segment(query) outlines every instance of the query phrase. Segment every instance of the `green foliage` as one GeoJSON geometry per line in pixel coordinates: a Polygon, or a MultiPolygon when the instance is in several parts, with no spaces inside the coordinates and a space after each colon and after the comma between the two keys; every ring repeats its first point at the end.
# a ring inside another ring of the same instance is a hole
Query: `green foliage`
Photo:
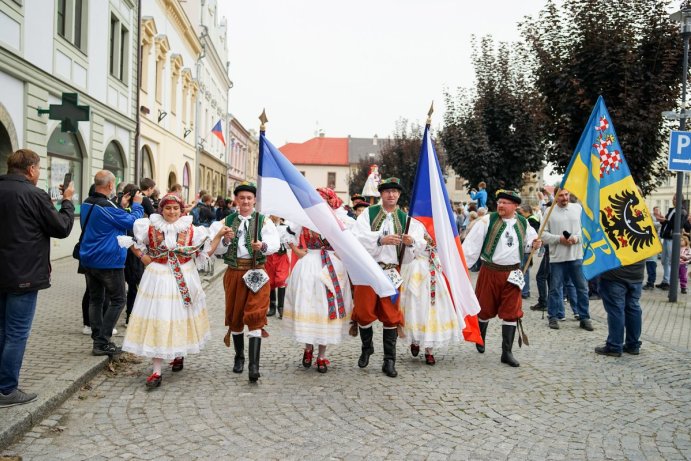
{"type": "MultiPolygon", "coordinates": [[[[385,142],[374,161],[379,167],[379,172],[382,179],[393,177],[399,178],[404,189],[399,200],[399,206],[408,206],[410,202],[412,189],[416,173],[424,129],[425,128],[415,124],[409,124],[406,120],[402,119],[397,122],[392,139],[385,142]]],[[[368,175],[371,163],[368,159],[362,159],[356,171],[349,178],[349,194],[361,193],[368,175]]],[[[445,165],[443,152],[437,152],[443,172],[445,165]]]]}
{"type": "Polygon", "coordinates": [[[542,129],[541,101],[533,87],[530,72],[532,58],[520,44],[510,46],[504,42],[496,46],[491,38],[487,37],[474,44],[473,58],[476,76],[476,86],[474,90],[460,89],[456,95],[446,94],[447,111],[442,136],[442,140],[450,164],[458,174],[468,180],[468,188],[475,187],[481,181],[485,181],[490,200],[498,188],[518,189],[522,184],[523,173],[541,170],[544,156],[544,148],[541,134],[542,129]]]}
{"type": "Polygon", "coordinates": [[[669,20],[667,11],[668,1],[652,0],[574,0],[556,5],[553,0],[549,0],[538,17],[527,20],[521,27],[522,34],[537,61],[534,71],[535,85],[543,98],[545,123],[543,134],[548,144],[547,160],[555,164],[557,172],[563,172],[569,162],[598,96],[602,95],[608,108],[625,156],[635,181],[645,194],[652,190],[667,176],[665,148],[669,134],[660,112],[675,109],[679,97],[682,51],[682,43],[677,26],[669,20]]]}

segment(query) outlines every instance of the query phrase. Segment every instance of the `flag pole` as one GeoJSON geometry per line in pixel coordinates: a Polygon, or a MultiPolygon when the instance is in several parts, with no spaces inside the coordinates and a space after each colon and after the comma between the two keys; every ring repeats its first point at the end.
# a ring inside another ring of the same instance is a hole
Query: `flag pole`
{"type": "MultiPolygon", "coordinates": [[[[541,237],[547,222],[553,210],[556,203],[556,198],[558,194],[561,189],[557,187],[554,193],[554,197],[551,205],[546,215],[542,220],[538,233],[537,239],[541,239],[541,237]]],[[[535,248],[531,248],[531,251],[527,260],[523,268],[523,272],[524,274],[529,267],[533,257],[536,250],[535,248]]]]}
{"type": "MultiPolygon", "coordinates": [[[[431,125],[432,118],[431,118],[434,111],[433,106],[433,101],[428,112],[428,116],[426,122],[426,126],[425,128],[427,132],[431,125]]],[[[398,265],[401,266],[404,257],[406,246],[402,244],[402,248],[399,254],[398,265]]],[[[407,217],[404,232],[406,235],[409,231],[411,220],[410,214],[408,214],[407,217]]]]}
{"type": "MultiPolygon", "coordinates": [[[[259,117],[260,123],[259,155],[258,163],[257,180],[257,191],[261,190],[260,187],[261,175],[260,175],[262,163],[262,156],[264,140],[266,129],[266,124],[268,121],[264,108],[259,117]]],[[[259,232],[258,217],[254,224],[253,242],[257,243],[259,232]]],[[[252,266],[254,270],[256,267],[256,251],[253,251],[252,266]]]]}

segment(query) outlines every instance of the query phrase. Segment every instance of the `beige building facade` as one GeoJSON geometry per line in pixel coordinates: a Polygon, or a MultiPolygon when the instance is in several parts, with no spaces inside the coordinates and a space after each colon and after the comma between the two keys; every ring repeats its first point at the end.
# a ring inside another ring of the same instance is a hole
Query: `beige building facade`
{"type": "Polygon", "coordinates": [[[178,0],[149,0],[142,3],[141,44],[141,55],[140,102],[139,100],[141,177],[151,177],[156,183],[159,190],[164,193],[178,183],[183,187],[183,198],[188,202],[194,199],[194,193],[196,189],[195,172],[196,151],[194,141],[195,111],[197,100],[200,96],[200,89],[195,68],[202,48],[190,21],[178,0]]]}

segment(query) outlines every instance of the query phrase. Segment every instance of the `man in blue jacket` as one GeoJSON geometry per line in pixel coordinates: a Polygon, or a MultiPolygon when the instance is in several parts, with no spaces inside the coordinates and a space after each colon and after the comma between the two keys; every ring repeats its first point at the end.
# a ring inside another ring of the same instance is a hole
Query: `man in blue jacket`
{"type": "Polygon", "coordinates": [[[82,203],[80,219],[83,235],[79,252],[81,264],[85,270],[90,297],[89,314],[92,332],[93,348],[92,355],[114,355],[120,353],[120,349],[111,340],[112,331],[126,303],[124,269],[127,249],[119,247],[117,237],[132,229],[135,220],[143,217],[142,197],[139,190],[133,198],[127,194],[122,197],[122,206],[126,209],[133,200],[130,212],[117,207],[109,199],[115,195],[115,176],[109,171],[103,170],[96,173],[94,180],[95,192],[82,203]],[[105,296],[109,297],[110,305],[103,313],[103,301],[105,296]]]}
{"type": "Polygon", "coordinates": [[[66,238],[71,232],[74,219],[74,207],[71,201],[74,191],[72,183],[64,191],[60,211],[56,210],[48,194],[36,186],[41,172],[39,155],[30,150],[22,149],[11,154],[7,160],[8,174],[0,177],[0,216],[5,218],[0,230],[0,315],[0,408],[28,403],[36,399],[37,394],[25,392],[18,388],[19,375],[36,307],[38,291],[50,287],[50,238],[66,238]]]}

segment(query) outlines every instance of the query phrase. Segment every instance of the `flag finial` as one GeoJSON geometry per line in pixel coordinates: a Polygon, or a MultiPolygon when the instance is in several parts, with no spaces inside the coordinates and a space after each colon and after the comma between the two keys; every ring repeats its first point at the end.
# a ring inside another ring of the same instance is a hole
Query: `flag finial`
{"type": "Polygon", "coordinates": [[[265,125],[268,121],[268,119],[265,112],[265,110],[264,108],[260,116],[259,117],[260,123],[261,121],[260,127],[260,131],[264,133],[266,128],[265,125]]]}
{"type": "Polygon", "coordinates": [[[429,126],[431,125],[432,117],[433,111],[434,113],[433,100],[432,103],[428,112],[428,116],[426,124],[429,126]]]}

